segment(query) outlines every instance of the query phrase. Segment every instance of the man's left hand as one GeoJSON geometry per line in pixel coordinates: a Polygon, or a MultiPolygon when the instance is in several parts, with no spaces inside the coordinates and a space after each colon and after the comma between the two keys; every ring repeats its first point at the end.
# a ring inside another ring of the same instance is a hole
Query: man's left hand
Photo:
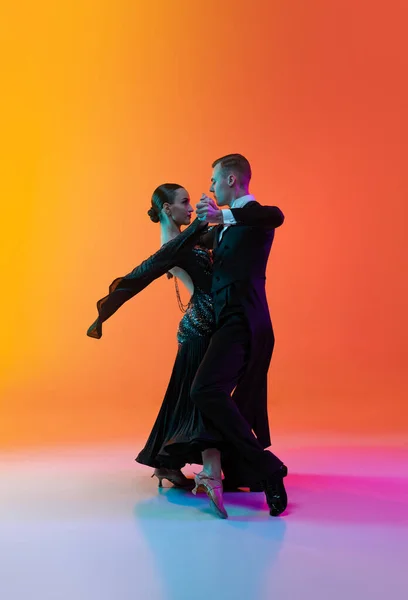
{"type": "Polygon", "coordinates": [[[222,212],[213,200],[207,196],[203,195],[200,200],[200,201],[196,206],[196,210],[197,218],[201,221],[209,223],[214,223],[218,224],[223,223],[222,212]]]}

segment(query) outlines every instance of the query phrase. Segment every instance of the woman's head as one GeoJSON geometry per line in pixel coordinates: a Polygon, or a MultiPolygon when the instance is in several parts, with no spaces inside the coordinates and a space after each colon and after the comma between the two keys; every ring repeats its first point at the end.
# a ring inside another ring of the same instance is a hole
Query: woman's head
{"type": "Polygon", "coordinates": [[[177,184],[167,183],[159,186],[153,193],[151,203],[151,207],[148,212],[150,219],[154,222],[162,222],[167,219],[172,221],[178,226],[190,224],[191,219],[191,215],[194,209],[192,208],[188,192],[181,186],[177,184]]]}

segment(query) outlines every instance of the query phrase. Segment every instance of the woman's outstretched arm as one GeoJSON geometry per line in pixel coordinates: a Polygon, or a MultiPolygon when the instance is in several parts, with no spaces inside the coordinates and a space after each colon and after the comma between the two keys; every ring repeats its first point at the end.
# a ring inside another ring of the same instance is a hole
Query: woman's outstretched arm
{"type": "Polygon", "coordinates": [[[98,317],[86,332],[88,336],[98,339],[102,338],[102,323],[114,314],[123,304],[141,291],[155,280],[177,265],[181,253],[195,245],[207,226],[195,218],[192,224],[176,237],[164,245],[160,249],[125,276],[116,278],[109,287],[109,294],[97,302],[98,317]]]}

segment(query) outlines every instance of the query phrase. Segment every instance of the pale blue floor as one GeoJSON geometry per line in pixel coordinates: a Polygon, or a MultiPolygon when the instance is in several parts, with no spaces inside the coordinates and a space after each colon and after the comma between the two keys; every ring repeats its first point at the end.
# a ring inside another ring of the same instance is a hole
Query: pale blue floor
{"type": "Polygon", "coordinates": [[[394,441],[316,440],[282,440],[277,444],[292,473],[286,480],[291,505],[283,518],[269,518],[262,494],[242,492],[224,494],[230,518],[226,521],[218,519],[209,508],[207,498],[171,488],[158,490],[149,470],[133,462],[135,448],[121,447],[7,454],[0,457],[0,600],[205,600],[244,599],[299,600],[407,599],[408,592],[408,448],[394,441]]]}

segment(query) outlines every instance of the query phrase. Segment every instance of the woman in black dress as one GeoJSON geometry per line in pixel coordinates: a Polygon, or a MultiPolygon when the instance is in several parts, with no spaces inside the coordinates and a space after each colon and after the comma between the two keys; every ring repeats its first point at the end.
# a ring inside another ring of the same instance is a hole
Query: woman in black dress
{"type": "Polygon", "coordinates": [[[125,302],[141,291],[154,280],[165,274],[174,279],[178,301],[182,309],[177,279],[183,281],[191,296],[177,332],[178,350],[171,378],[158,416],[145,446],[136,458],[137,462],[153,467],[160,486],[165,478],[180,487],[187,487],[191,483],[180,470],[187,463],[203,464],[203,470],[195,476],[195,486],[193,493],[200,491],[206,492],[220,516],[226,519],[227,515],[224,507],[221,468],[221,450],[228,452],[220,434],[208,423],[190,399],[190,389],[197,370],[208,346],[215,325],[211,292],[212,262],[210,251],[205,248],[205,227],[197,219],[180,234],[180,227],[190,223],[193,210],[187,191],[178,184],[163,184],[156,189],[152,197],[152,205],[148,213],[152,221],[160,223],[162,245],[160,250],[143,262],[130,273],[113,281],[109,289],[109,295],[97,302],[98,317],[88,330],[87,335],[99,339],[102,335],[102,324],[125,302]]]}

